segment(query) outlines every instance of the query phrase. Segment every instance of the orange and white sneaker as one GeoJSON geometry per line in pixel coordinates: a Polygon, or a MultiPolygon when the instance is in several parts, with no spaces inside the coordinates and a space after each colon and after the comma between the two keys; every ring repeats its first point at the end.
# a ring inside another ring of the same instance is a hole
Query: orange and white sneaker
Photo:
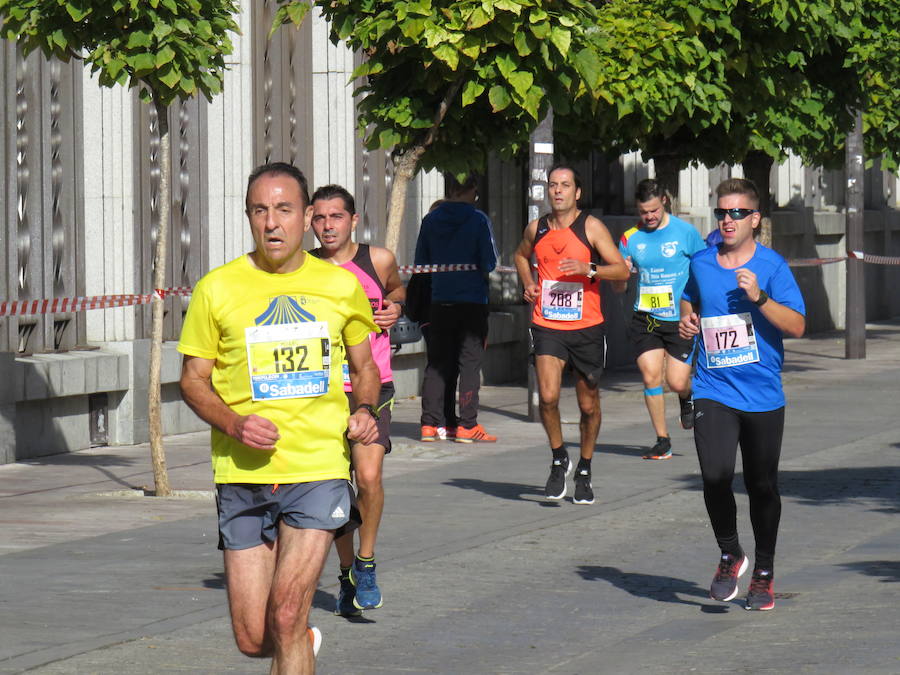
{"type": "Polygon", "coordinates": [[[460,426],[457,428],[455,441],[459,443],[488,442],[497,442],[497,437],[487,433],[481,425],[478,424],[470,429],[460,426]]]}
{"type": "Polygon", "coordinates": [[[312,645],[313,652],[315,657],[318,653],[322,643],[322,635],[320,630],[316,627],[312,626],[308,626],[307,632],[312,645]]]}
{"type": "Polygon", "coordinates": [[[439,432],[437,427],[433,426],[425,425],[421,425],[421,431],[420,440],[423,442],[431,442],[435,441],[440,440],[439,432]]]}

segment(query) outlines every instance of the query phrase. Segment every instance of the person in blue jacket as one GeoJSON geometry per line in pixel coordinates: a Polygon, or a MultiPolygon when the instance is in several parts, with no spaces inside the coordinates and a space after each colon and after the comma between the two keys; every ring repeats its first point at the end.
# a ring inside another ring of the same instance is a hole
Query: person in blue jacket
{"type": "MultiPolygon", "coordinates": [[[[427,361],[422,389],[421,441],[439,440],[438,428],[451,426],[452,420],[445,420],[444,398],[448,380],[458,376],[459,407],[455,435],[456,442],[496,442],[496,437],[487,433],[477,420],[481,368],[488,330],[488,275],[497,265],[497,256],[489,217],[474,206],[478,196],[476,178],[470,177],[461,183],[449,179],[448,198],[424,216],[417,241],[414,261],[416,265],[455,264],[476,265],[474,270],[437,272],[432,275],[429,338],[427,342],[427,361]]],[[[448,437],[452,436],[452,428],[447,430],[448,437]]]]}
{"type": "Polygon", "coordinates": [[[721,554],[709,593],[714,600],[729,601],[738,593],[738,580],[750,563],[739,542],[736,521],[736,505],[732,487],[737,448],[740,444],[755,545],[754,569],[745,604],[747,610],[768,610],[774,608],[774,557],[781,512],[778,471],[785,416],[785,400],[781,379],[784,356],[782,336],[801,337],[805,330],[805,302],[787,263],[779,254],[755,241],[761,219],[756,185],[746,179],[728,179],[717,187],[718,204],[714,211],[723,243],[697,253],[691,261],[689,278],[681,300],[680,332],[684,338],[698,337],[698,361],[693,383],[695,410],[694,436],[702,477],[705,503],[721,554]]]}

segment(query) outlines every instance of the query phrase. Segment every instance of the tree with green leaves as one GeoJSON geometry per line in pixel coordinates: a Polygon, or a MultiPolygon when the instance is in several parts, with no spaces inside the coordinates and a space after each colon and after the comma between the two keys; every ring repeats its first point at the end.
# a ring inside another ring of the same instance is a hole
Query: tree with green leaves
{"type": "Polygon", "coordinates": [[[772,164],[792,152],[809,164],[830,167],[842,164],[844,140],[853,123],[853,108],[863,108],[867,122],[867,149],[871,156],[883,155],[885,166],[896,167],[898,119],[897,90],[899,68],[897,50],[889,47],[897,39],[900,4],[887,0],[783,2],[779,0],[652,0],[640,2],[607,2],[600,10],[600,20],[610,26],[626,17],[645,16],[641,30],[614,41],[607,40],[600,51],[603,97],[591,110],[580,109],[556,127],[571,150],[583,149],[586,136],[608,152],[635,148],[656,160],[658,175],[674,188],[678,170],[695,161],[710,165],[743,163],[746,173],[759,184],[768,211],[769,174],[772,164]],[[656,37],[661,26],[671,37],[663,42],[656,37]]]}
{"type": "MultiPolygon", "coordinates": [[[[111,87],[119,84],[138,88],[141,99],[154,107],[157,114],[160,142],[159,224],[154,261],[153,287],[165,287],[167,239],[170,209],[170,145],[167,108],[174,100],[189,98],[201,93],[208,99],[221,91],[226,56],[233,51],[229,32],[239,32],[232,15],[238,10],[234,0],[0,0],[3,37],[18,42],[25,54],[38,50],[48,58],[83,60],[96,73],[102,86],[111,87]]],[[[163,316],[163,299],[155,295],[152,304],[152,334],[150,360],[149,418],[151,449],[156,495],[171,495],[162,440],[160,381],[163,316]]]]}
{"type": "Polygon", "coordinates": [[[565,115],[575,101],[598,96],[598,44],[604,40],[596,3],[585,0],[497,0],[492,2],[420,0],[314,0],[287,0],[276,15],[275,26],[287,22],[300,23],[313,3],[331,24],[331,39],[365,55],[365,61],[352,75],[361,79],[358,126],[368,148],[392,149],[394,169],[386,239],[387,248],[397,250],[407,187],[419,170],[437,168],[458,176],[483,169],[490,152],[511,158],[527,147],[529,135],[550,108],[565,115]]]}

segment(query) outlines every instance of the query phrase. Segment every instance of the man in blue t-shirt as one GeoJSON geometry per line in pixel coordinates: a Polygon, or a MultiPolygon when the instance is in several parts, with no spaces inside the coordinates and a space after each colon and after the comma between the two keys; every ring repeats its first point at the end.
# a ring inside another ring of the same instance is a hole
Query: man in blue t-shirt
{"type": "MultiPolygon", "coordinates": [[[[662,460],[672,458],[671,443],[666,422],[663,383],[663,373],[670,389],[679,395],[681,424],[686,429],[693,427],[693,410],[690,387],[692,340],[681,338],[678,331],[680,297],[688,277],[690,257],[705,246],[697,230],[690,224],[666,212],[668,198],[656,180],[646,179],[638,183],[635,197],[641,223],[622,234],[618,249],[638,277],[638,285],[628,334],[637,355],[637,362],[644,384],[644,398],[656,436],[656,444],[643,455],[644,459],[662,460]]],[[[612,282],[612,288],[618,292],[624,292],[628,282],[612,282]]]]}
{"type": "Polygon", "coordinates": [[[774,607],[773,579],[775,550],[781,507],[777,483],[785,404],[781,375],[784,354],[782,336],[801,337],[805,330],[805,306],[799,288],[784,258],[754,240],[761,220],[758,191],[750,180],[729,178],[717,187],[718,205],[714,211],[723,243],[698,253],[691,261],[690,276],[681,299],[680,334],[686,338],[698,337],[698,361],[693,383],[695,410],[695,441],[703,480],[705,504],[722,554],[709,593],[714,600],[729,601],[737,594],[737,582],[750,563],[739,543],[736,522],[736,507],[732,487],[737,447],[740,442],[755,543],[754,569],[745,607],[749,610],[768,610],[774,607]]]}

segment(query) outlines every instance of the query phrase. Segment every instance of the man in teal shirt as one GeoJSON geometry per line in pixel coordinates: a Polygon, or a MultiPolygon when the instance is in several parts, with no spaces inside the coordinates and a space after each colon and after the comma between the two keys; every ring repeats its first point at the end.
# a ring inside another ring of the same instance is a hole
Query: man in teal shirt
{"type": "MultiPolygon", "coordinates": [[[[666,423],[663,384],[664,373],[668,387],[679,395],[681,424],[686,429],[693,427],[693,409],[690,386],[692,341],[681,338],[678,333],[679,301],[688,277],[691,256],[706,247],[694,226],[666,212],[667,198],[658,182],[652,179],[646,179],[638,183],[635,196],[641,222],[624,233],[620,241],[619,250],[638,278],[633,317],[629,328],[629,336],[637,355],[637,361],[644,383],[645,402],[657,437],[656,443],[642,458],[658,460],[672,458],[671,443],[666,423]]],[[[627,282],[613,282],[614,291],[624,292],[627,282]]]]}

